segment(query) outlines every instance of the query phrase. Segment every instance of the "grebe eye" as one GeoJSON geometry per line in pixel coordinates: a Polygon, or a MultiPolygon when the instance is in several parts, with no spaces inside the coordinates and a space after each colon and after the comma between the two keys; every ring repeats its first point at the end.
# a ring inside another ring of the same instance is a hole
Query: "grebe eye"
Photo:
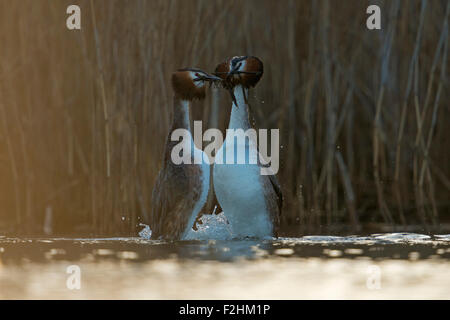
{"type": "Polygon", "coordinates": [[[202,76],[198,73],[194,73],[194,75],[197,77],[192,80],[194,81],[198,81],[202,80],[202,76]]]}

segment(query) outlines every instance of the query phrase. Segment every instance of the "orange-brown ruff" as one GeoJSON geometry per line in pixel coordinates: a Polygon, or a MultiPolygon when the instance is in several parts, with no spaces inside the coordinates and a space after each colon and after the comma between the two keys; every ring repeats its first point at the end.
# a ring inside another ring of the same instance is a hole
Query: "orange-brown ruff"
{"type": "Polygon", "coordinates": [[[259,58],[252,56],[235,57],[230,58],[225,61],[217,66],[215,70],[215,74],[223,79],[223,86],[229,90],[237,85],[241,85],[246,88],[250,88],[255,86],[259,81],[262,76],[264,71],[262,62],[259,58]],[[245,64],[242,70],[243,73],[233,76],[228,76],[228,74],[232,68],[233,59],[237,60],[246,58],[246,59],[236,63],[243,63],[245,60],[245,64]]]}
{"type": "Polygon", "coordinates": [[[167,137],[163,163],[152,192],[152,209],[150,225],[152,232],[152,239],[169,239],[173,240],[180,239],[192,226],[193,221],[202,207],[202,197],[209,192],[209,164],[173,164],[171,157],[172,150],[179,142],[170,140],[172,132],[176,129],[182,128],[190,131],[189,110],[188,106],[189,102],[195,99],[203,99],[205,95],[205,85],[198,87],[193,83],[192,74],[201,71],[196,69],[180,69],[172,75],[172,84],[174,92],[174,100],[173,121],[171,129],[167,137]]]}
{"type": "Polygon", "coordinates": [[[190,74],[191,72],[195,73],[202,72],[201,70],[192,68],[184,68],[186,69],[181,69],[176,72],[172,74],[171,83],[176,96],[183,100],[191,101],[196,99],[201,100],[205,98],[206,92],[205,86],[197,87],[192,80],[190,74]]]}

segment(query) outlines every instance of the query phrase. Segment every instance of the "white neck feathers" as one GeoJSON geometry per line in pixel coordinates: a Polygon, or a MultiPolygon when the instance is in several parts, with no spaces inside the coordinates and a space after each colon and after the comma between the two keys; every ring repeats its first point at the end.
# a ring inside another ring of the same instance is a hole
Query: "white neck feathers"
{"type": "Polygon", "coordinates": [[[233,91],[236,100],[237,106],[233,100],[232,109],[228,129],[238,129],[240,128],[246,130],[250,128],[248,109],[248,106],[246,102],[246,97],[248,97],[248,89],[241,86],[236,86],[233,91]]]}
{"type": "MultiPolygon", "coordinates": [[[[183,124],[185,128],[191,132],[190,121],[190,111],[189,113],[190,106],[190,102],[187,100],[182,100],[179,112],[181,113],[182,119],[181,119],[183,124]]],[[[176,113],[179,110],[175,110],[176,113]]]]}

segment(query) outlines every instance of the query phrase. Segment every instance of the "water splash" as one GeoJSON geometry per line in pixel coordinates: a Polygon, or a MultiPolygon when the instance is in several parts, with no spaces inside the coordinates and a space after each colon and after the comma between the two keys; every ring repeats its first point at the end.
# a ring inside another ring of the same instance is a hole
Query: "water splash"
{"type": "MultiPolygon", "coordinates": [[[[184,240],[229,240],[233,239],[233,234],[231,228],[231,226],[223,212],[216,214],[217,206],[216,206],[211,214],[205,214],[201,217],[197,226],[197,230],[191,229],[184,240]]],[[[149,225],[144,224],[140,222],[139,226],[144,227],[138,234],[142,239],[150,240],[152,235],[152,231],[149,225]]]]}
{"type": "Polygon", "coordinates": [[[150,240],[152,235],[152,229],[151,231],[150,226],[142,223],[141,223],[138,225],[144,227],[144,229],[143,229],[138,233],[140,237],[145,239],[150,240]]]}
{"type": "Polygon", "coordinates": [[[187,236],[185,240],[231,240],[233,237],[233,232],[224,212],[216,213],[217,205],[212,214],[206,214],[200,217],[200,221],[197,225],[197,231],[191,229],[187,236]]]}

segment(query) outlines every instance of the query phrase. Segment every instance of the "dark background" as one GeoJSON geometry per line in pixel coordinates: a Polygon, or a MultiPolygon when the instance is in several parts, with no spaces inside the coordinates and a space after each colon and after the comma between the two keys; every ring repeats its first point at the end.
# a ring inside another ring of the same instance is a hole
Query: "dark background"
{"type": "MultiPolygon", "coordinates": [[[[100,0],[90,1],[0,0],[0,232],[8,234],[136,235],[139,222],[145,222],[149,212],[152,187],[159,168],[172,110],[171,72],[181,67],[191,66],[213,71],[216,65],[227,57],[237,55],[256,55],[264,62],[265,74],[251,96],[251,103],[258,128],[280,128],[281,159],[279,177],[286,198],[281,229],[287,234],[359,232],[370,231],[403,231],[440,232],[448,226],[450,202],[450,122],[448,71],[448,31],[449,1],[300,1],[158,0],[138,1],[100,0]],[[82,31],[69,31],[66,27],[66,7],[76,3],[81,7],[82,31]],[[368,30],[366,9],[372,3],[381,7],[382,30],[368,30]]],[[[209,92],[205,101],[194,104],[192,118],[225,130],[230,110],[230,98],[225,93],[209,92]]]]}

